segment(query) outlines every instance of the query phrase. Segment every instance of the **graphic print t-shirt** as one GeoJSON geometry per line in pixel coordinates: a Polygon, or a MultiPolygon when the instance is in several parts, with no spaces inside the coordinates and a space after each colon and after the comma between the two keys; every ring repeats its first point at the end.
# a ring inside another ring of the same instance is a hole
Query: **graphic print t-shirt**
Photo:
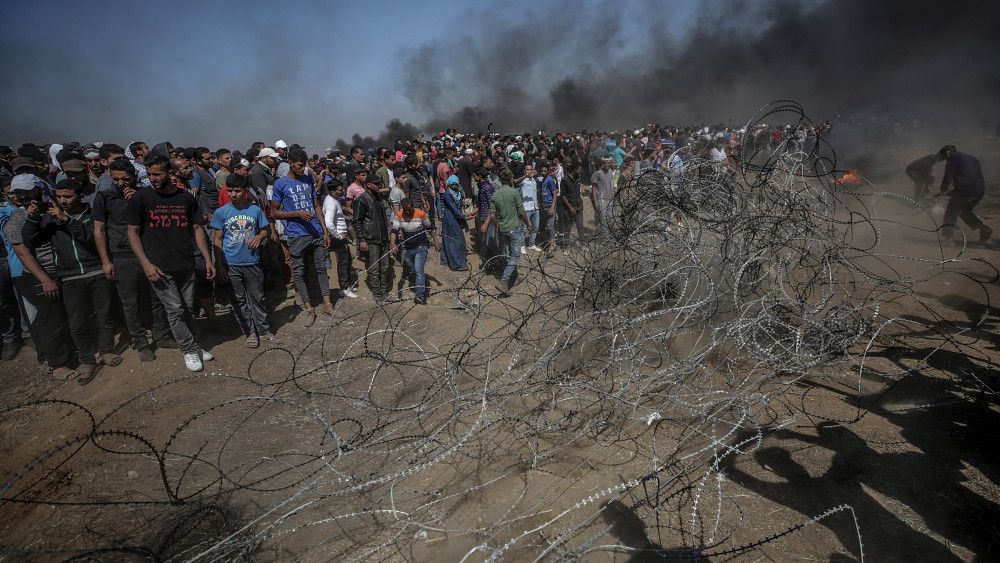
{"type": "Polygon", "coordinates": [[[322,235],[322,228],[316,215],[315,203],[316,195],[312,178],[303,173],[297,180],[286,176],[279,177],[273,184],[272,201],[278,202],[284,212],[308,211],[314,215],[313,219],[308,222],[298,218],[287,220],[285,232],[288,238],[313,235],[322,235]]]}
{"type": "Polygon", "coordinates": [[[257,234],[260,228],[269,225],[264,213],[257,205],[250,205],[244,209],[239,209],[230,203],[218,209],[212,216],[211,227],[223,231],[223,259],[226,264],[234,266],[245,266],[257,264],[259,260],[259,249],[250,250],[247,246],[247,242],[257,234]]]}
{"type": "Polygon", "coordinates": [[[176,190],[173,194],[165,195],[153,189],[139,189],[128,201],[128,224],[140,227],[140,238],[146,255],[150,262],[165,272],[190,270],[194,268],[194,242],[193,225],[204,223],[196,197],[187,190],[176,190]]]}

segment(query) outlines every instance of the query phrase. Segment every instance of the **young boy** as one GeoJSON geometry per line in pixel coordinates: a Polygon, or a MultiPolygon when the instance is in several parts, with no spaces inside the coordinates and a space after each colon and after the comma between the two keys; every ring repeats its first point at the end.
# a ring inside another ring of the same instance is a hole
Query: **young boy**
{"type": "Polygon", "coordinates": [[[353,292],[350,279],[352,258],[349,245],[347,221],[339,200],[346,194],[343,184],[338,179],[330,179],[326,184],[329,195],[324,199],[323,206],[324,220],[331,238],[330,249],[336,256],[339,287],[342,297],[357,298],[357,294],[353,292]]]}
{"type": "Polygon", "coordinates": [[[211,226],[214,231],[214,240],[217,271],[221,280],[230,282],[242,315],[243,329],[247,337],[244,345],[250,348],[258,348],[261,339],[272,344],[280,343],[279,339],[270,332],[266,312],[263,305],[263,271],[259,264],[260,259],[258,249],[263,241],[268,238],[270,231],[269,224],[261,207],[250,204],[247,198],[249,179],[236,173],[227,177],[226,188],[231,202],[221,207],[212,215],[211,226]]]}
{"type": "Polygon", "coordinates": [[[56,185],[56,203],[43,212],[36,201],[27,206],[28,217],[22,231],[24,243],[31,250],[50,243],[56,256],[57,271],[69,324],[70,334],[79,354],[80,365],[78,371],[84,383],[93,378],[99,364],[118,366],[123,358],[113,353],[115,328],[113,312],[114,290],[112,282],[104,276],[101,259],[96,250],[90,206],[83,202],[84,186],[76,180],[66,178],[56,185]]]}
{"type": "Polygon", "coordinates": [[[186,367],[193,372],[203,370],[203,361],[214,360],[213,356],[201,347],[194,336],[195,272],[193,249],[195,243],[206,263],[206,279],[214,279],[215,272],[203,226],[205,218],[195,197],[189,191],[178,189],[176,184],[177,174],[171,171],[170,161],[166,157],[153,156],[145,164],[152,189],[140,189],[133,194],[128,203],[128,237],[131,248],[164,307],[171,330],[183,354],[186,367]]]}
{"type": "Polygon", "coordinates": [[[289,150],[289,173],[275,180],[270,205],[272,219],[287,221],[285,232],[288,238],[288,247],[292,259],[294,284],[301,297],[305,311],[304,326],[309,327],[315,323],[316,313],[311,304],[305,277],[307,259],[314,265],[323,302],[323,313],[330,315],[336,314],[331,302],[328,274],[325,267],[331,238],[324,222],[318,219],[323,215],[311,175],[305,173],[307,155],[302,149],[289,150]]]}

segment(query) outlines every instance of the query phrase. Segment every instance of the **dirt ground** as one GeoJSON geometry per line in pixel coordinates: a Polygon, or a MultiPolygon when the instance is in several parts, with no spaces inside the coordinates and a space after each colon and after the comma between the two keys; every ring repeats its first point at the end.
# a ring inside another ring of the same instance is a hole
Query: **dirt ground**
{"type": "MultiPolygon", "coordinates": [[[[996,285],[940,276],[912,288],[927,307],[895,312],[914,324],[879,335],[864,355],[789,383],[774,382],[762,391],[769,399],[752,404],[757,425],[740,425],[724,414],[712,425],[695,425],[679,413],[602,405],[600,421],[580,417],[594,409],[585,390],[529,384],[551,368],[544,343],[533,342],[525,333],[560,334],[556,327],[515,322],[539,307],[539,286],[530,283],[531,263],[557,271],[574,256],[530,254],[524,259],[526,275],[511,297],[498,297],[470,251],[470,272],[449,272],[430,251],[427,270],[433,293],[424,308],[409,301],[376,307],[367,288],[339,303],[340,316],[306,329],[291,298],[280,304],[271,317],[283,346],[250,351],[240,338],[202,330],[198,340],[216,357],[201,375],[186,371],[178,350],[159,351],[157,361],[144,364],[129,350],[121,366],[103,369],[89,385],[55,381],[38,370],[30,348],[0,367],[3,402],[0,448],[0,561],[47,560],[351,560],[479,561],[495,555],[506,560],[648,561],[670,559],[756,561],[1000,561],[1000,460],[991,434],[1000,421],[996,285]],[[525,373],[516,385],[499,385],[491,379],[498,373],[525,373]],[[949,334],[975,326],[946,343],[930,327],[945,327],[949,334]]],[[[988,195],[976,210],[1000,233],[1000,153],[994,144],[978,152],[987,170],[988,195]]],[[[904,238],[890,242],[902,254],[933,259],[960,251],[904,238]]],[[[902,173],[876,172],[881,190],[908,195],[911,185],[902,173]]],[[[963,258],[995,262],[1000,240],[965,248],[963,258]]],[[[913,222],[909,208],[887,206],[882,217],[890,240],[893,222],[913,222]]],[[[948,266],[981,279],[990,269],[973,260],[948,266]]],[[[670,382],[656,382],[636,395],[664,393],[670,382]]],[[[395,264],[393,286],[410,296],[395,264]]]]}

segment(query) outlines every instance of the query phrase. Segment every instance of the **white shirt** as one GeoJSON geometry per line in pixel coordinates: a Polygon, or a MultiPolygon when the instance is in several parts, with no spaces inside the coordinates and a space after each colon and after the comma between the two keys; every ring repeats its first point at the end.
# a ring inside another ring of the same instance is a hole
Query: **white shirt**
{"type": "Polygon", "coordinates": [[[332,196],[328,195],[325,199],[322,208],[326,225],[331,237],[337,239],[345,239],[347,232],[347,225],[340,202],[332,196]]]}

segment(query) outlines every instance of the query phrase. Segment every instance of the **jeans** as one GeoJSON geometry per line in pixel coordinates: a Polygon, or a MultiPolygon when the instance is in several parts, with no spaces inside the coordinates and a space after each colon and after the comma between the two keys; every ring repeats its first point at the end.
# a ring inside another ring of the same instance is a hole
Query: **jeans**
{"type": "MultiPolygon", "coordinates": [[[[527,218],[531,224],[532,230],[531,234],[527,239],[527,246],[534,247],[540,220],[539,211],[537,210],[525,211],[527,218]]],[[[526,232],[526,228],[523,224],[519,227],[523,236],[526,232]]]]}
{"type": "Polygon", "coordinates": [[[501,277],[501,281],[509,281],[515,270],[521,255],[521,250],[524,245],[524,233],[522,227],[510,232],[500,232],[500,238],[501,248],[507,259],[507,263],[504,269],[501,277]]]}
{"type": "Polygon", "coordinates": [[[414,285],[415,289],[415,298],[420,299],[425,298],[426,292],[426,287],[425,266],[428,250],[428,246],[419,246],[414,249],[404,249],[403,256],[404,268],[414,273],[415,279],[414,285]]]}
{"type": "Polygon", "coordinates": [[[331,239],[330,251],[335,254],[339,288],[346,291],[351,287],[351,262],[352,260],[349,243],[346,239],[334,239],[331,239]]]}
{"type": "Polygon", "coordinates": [[[387,241],[380,241],[372,242],[367,242],[368,248],[368,279],[375,300],[380,302],[386,299],[388,291],[389,245],[387,241]]]}
{"type": "Polygon", "coordinates": [[[546,221],[546,228],[548,232],[548,240],[550,244],[549,249],[553,248],[554,241],[556,240],[556,234],[555,225],[556,215],[554,212],[550,214],[551,207],[547,207],[542,211],[545,213],[546,221]]]}
{"type": "Polygon", "coordinates": [[[166,317],[172,333],[182,352],[186,354],[200,352],[200,347],[194,336],[195,320],[193,313],[195,302],[195,273],[193,269],[188,271],[168,272],[162,273],[160,281],[151,283],[166,312],[166,317]]]}
{"type": "Polygon", "coordinates": [[[130,253],[115,253],[111,255],[118,290],[117,293],[122,305],[127,330],[131,338],[131,343],[134,348],[148,347],[145,328],[143,326],[141,309],[147,308],[151,313],[152,334],[155,341],[172,338],[171,332],[163,306],[155,292],[151,291],[150,283],[136,257],[130,253]]]}
{"type": "Polygon", "coordinates": [[[95,353],[105,354],[114,352],[115,337],[114,302],[114,284],[101,273],[87,277],[65,280],[61,284],[71,337],[77,348],[80,364],[96,365],[95,353]]]}
{"type": "Polygon", "coordinates": [[[308,236],[292,237],[288,238],[288,245],[292,260],[293,268],[293,278],[295,286],[301,297],[304,304],[309,304],[310,298],[305,280],[306,260],[312,261],[318,277],[318,284],[322,296],[326,297],[330,295],[329,281],[326,268],[326,261],[329,253],[324,246],[322,235],[310,235],[308,236]]]}
{"type": "Polygon", "coordinates": [[[264,276],[263,271],[259,264],[253,265],[227,265],[226,270],[234,295],[237,305],[241,313],[237,318],[241,321],[243,332],[248,335],[262,335],[269,334],[269,325],[263,303],[264,276]]]}

